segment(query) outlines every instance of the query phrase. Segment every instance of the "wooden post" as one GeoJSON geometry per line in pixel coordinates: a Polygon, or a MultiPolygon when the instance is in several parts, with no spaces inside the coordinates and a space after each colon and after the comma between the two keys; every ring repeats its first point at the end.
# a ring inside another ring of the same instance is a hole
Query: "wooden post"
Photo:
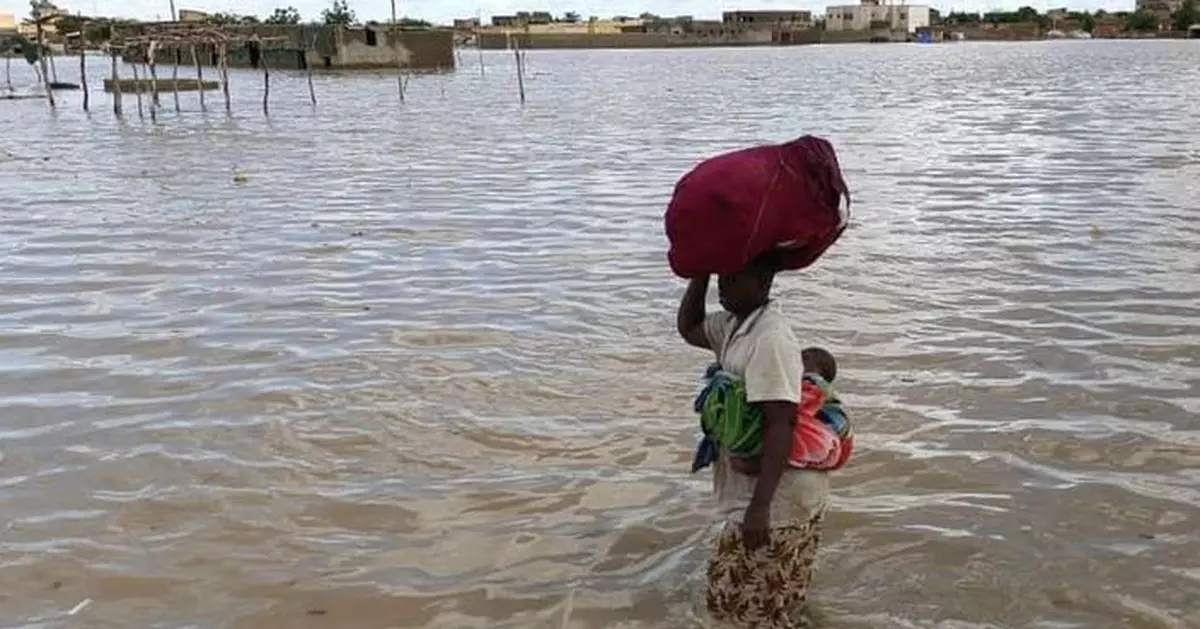
{"type": "Polygon", "coordinates": [[[57,73],[56,69],[55,56],[53,53],[53,51],[47,48],[49,62],[52,80],[53,83],[58,83],[57,73]]]}
{"type": "Polygon", "coordinates": [[[80,63],[80,84],[83,94],[83,98],[82,105],[85,112],[89,112],[89,91],[87,82],[86,67],[86,47],[83,43],[84,39],[81,34],[80,63]]]}
{"type": "Polygon", "coordinates": [[[523,62],[519,44],[518,42],[514,41],[514,51],[516,63],[520,102],[524,105],[526,101],[524,85],[524,77],[523,62]]]}
{"type": "Polygon", "coordinates": [[[113,97],[113,108],[114,114],[119,118],[122,114],[122,93],[118,67],[118,56],[117,49],[112,46],[111,41],[109,44],[109,51],[111,55],[112,65],[112,77],[113,87],[112,91],[113,97]]]}
{"type": "Polygon", "coordinates": [[[6,84],[7,88],[11,91],[12,90],[11,75],[11,55],[7,50],[5,53],[5,64],[6,84]]]}
{"type": "Polygon", "coordinates": [[[482,30],[477,27],[476,34],[476,39],[479,61],[481,77],[485,76],[485,71],[484,56],[482,46],[482,30]]]}
{"type": "Polygon", "coordinates": [[[202,67],[197,52],[196,46],[193,42],[190,47],[192,61],[196,68],[197,76],[196,81],[199,94],[199,99],[202,111],[207,111],[205,100],[202,67]]]}
{"type": "Polygon", "coordinates": [[[255,41],[259,51],[259,60],[263,70],[264,85],[263,102],[263,112],[265,116],[269,115],[269,111],[270,79],[269,65],[266,58],[266,52],[265,47],[259,38],[255,35],[255,41]]]}
{"type": "Polygon", "coordinates": [[[219,70],[226,112],[231,114],[231,103],[228,74],[228,43],[222,42],[219,48],[219,62],[220,66],[219,70]]]}
{"type": "Polygon", "coordinates": [[[151,113],[152,119],[156,117],[155,110],[159,107],[160,101],[157,81],[156,60],[156,54],[158,46],[158,41],[152,41],[148,48],[147,56],[148,68],[151,84],[150,83],[152,97],[151,108],[151,113]]]}
{"type": "Polygon", "coordinates": [[[399,37],[397,29],[396,8],[396,4],[395,0],[391,0],[391,35],[393,52],[396,54],[398,88],[399,96],[401,103],[405,103],[405,92],[404,61],[399,37]]]}
{"type": "MultiPolygon", "coordinates": [[[[317,103],[313,81],[313,76],[311,64],[311,54],[306,53],[305,65],[307,72],[307,79],[311,102],[314,107],[317,103]]],[[[317,34],[314,32],[311,37],[310,52],[315,52],[316,48],[317,34]]]]}
{"type": "Polygon", "coordinates": [[[136,60],[131,64],[132,68],[138,113],[139,119],[143,118],[143,104],[142,100],[140,79],[138,69],[138,65],[136,60]]]}
{"type": "Polygon", "coordinates": [[[31,15],[35,21],[36,27],[36,34],[39,64],[41,69],[41,79],[46,91],[48,102],[52,109],[56,106],[53,92],[49,82],[49,76],[47,72],[46,51],[44,40],[44,33],[41,18],[41,13],[36,0],[32,0],[31,4],[33,8],[31,15]]]}
{"type": "Polygon", "coordinates": [[[181,53],[179,44],[177,43],[173,46],[172,84],[172,88],[174,104],[174,108],[177,114],[181,111],[178,88],[178,73],[181,53]]]}

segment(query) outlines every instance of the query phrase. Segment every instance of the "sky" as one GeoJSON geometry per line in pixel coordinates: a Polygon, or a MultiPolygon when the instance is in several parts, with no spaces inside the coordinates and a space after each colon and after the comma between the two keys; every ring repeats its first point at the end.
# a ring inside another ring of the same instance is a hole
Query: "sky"
{"type": "MultiPolygon", "coordinates": [[[[452,19],[482,15],[509,14],[521,10],[550,10],[556,14],[573,11],[583,16],[637,15],[645,11],[661,15],[691,15],[699,19],[719,18],[721,11],[740,9],[807,9],[823,13],[825,5],[856,4],[858,0],[396,0],[398,14],[448,24],[452,19]]],[[[1012,10],[1027,4],[1041,10],[1066,6],[1073,9],[1132,10],[1134,0],[912,0],[909,4],[928,4],[940,10],[1012,10]]],[[[305,20],[316,19],[333,0],[176,0],[176,7],[209,11],[231,11],[241,14],[269,15],[278,6],[295,6],[305,20]]],[[[55,4],[64,10],[86,14],[143,19],[170,19],[169,0],[58,0],[55,4]]],[[[390,0],[347,0],[360,20],[386,20],[390,14],[390,0]]],[[[13,13],[19,18],[28,15],[28,0],[0,0],[0,13],[13,13]]]]}

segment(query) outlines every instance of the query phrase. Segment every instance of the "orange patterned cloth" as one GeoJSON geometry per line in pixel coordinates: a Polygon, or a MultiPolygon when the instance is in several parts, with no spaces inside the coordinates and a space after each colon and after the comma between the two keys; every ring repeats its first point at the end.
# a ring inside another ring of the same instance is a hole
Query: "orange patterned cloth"
{"type": "Polygon", "coordinates": [[[804,375],[801,385],[801,400],[797,410],[797,418],[793,430],[792,446],[788,463],[795,468],[821,470],[838,470],[847,463],[853,451],[854,436],[850,423],[832,386],[820,376],[812,373],[804,375]]]}
{"type": "Polygon", "coordinates": [[[713,619],[722,624],[740,629],[800,629],[809,626],[806,618],[797,615],[806,601],[819,546],[824,509],[805,522],[771,527],[769,544],[752,552],[745,549],[740,523],[728,522],[717,542],[717,548],[707,568],[707,608],[713,619]]]}

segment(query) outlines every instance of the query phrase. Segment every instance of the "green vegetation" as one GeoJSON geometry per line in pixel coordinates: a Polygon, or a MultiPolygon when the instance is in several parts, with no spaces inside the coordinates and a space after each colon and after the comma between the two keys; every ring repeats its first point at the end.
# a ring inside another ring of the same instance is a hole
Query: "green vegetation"
{"type": "Polygon", "coordinates": [[[1183,6],[1172,15],[1172,23],[1175,30],[1180,31],[1187,31],[1192,25],[1200,23],[1200,10],[1197,10],[1196,0],[1185,0],[1183,6]]]}
{"type": "Polygon", "coordinates": [[[263,20],[263,24],[278,25],[295,25],[301,23],[301,17],[297,9],[291,6],[284,8],[276,8],[272,15],[263,20]]]}
{"type": "Polygon", "coordinates": [[[323,11],[322,18],[323,23],[327,25],[337,25],[348,26],[354,24],[356,21],[355,13],[348,6],[346,0],[334,0],[332,7],[323,11]]]}
{"type": "Polygon", "coordinates": [[[1158,18],[1153,12],[1145,10],[1139,10],[1127,16],[1125,20],[1125,26],[1128,31],[1150,31],[1157,30],[1158,26],[1158,18]]]}
{"type": "MultiPolygon", "coordinates": [[[[1085,11],[1071,11],[1058,14],[1054,19],[1050,15],[1042,14],[1032,7],[1025,6],[1013,11],[995,11],[983,13],[951,12],[941,19],[933,18],[933,24],[960,25],[982,25],[1023,24],[1036,23],[1044,30],[1055,28],[1063,21],[1076,24],[1080,30],[1092,33],[1100,22],[1106,20],[1112,23],[1113,18],[1118,19],[1125,30],[1136,32],[1155,31],[1160,28],[1160,18],[1156,13],[1145,10],[1129,13],[1120,13],[1111,14],[1103,10],[1098,10],[1093,13],[1085,11]]],[[[1200,0],[1186,0],[1184,6],[1172,15],[1172,27],[1178,31],[1184,31],[1193,24],[1200,23],[1200,0]]]]}
{"type": "Polygon", "coordinates": [[[210,15],[207,21],[212,24],[221,25],[251,25],[260,23],[260,21],[256,16],[246,15],[242,15],[230,12],[231,13],[217,13],[210,15]]]}

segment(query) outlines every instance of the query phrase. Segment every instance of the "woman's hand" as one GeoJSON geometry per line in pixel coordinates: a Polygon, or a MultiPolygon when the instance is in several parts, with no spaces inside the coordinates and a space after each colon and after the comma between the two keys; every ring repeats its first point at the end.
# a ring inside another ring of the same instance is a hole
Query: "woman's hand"
{"type": "Polygon", "coordinates": [[[710,342],[704,330],[704,321],[706,317],[706,308],[705,301],[710,279],[708,274],[691,279],[681,301],[677,315],[677,331],[688,344],[703,349],[712,349],[710,342]]]}
{"type": "Polygon", "coordinates": [[[742,527],[743,543],[746,550],[752,552],[770,543],[770,505],[762,505],[752,502],[746,510],[742,527]]]}

